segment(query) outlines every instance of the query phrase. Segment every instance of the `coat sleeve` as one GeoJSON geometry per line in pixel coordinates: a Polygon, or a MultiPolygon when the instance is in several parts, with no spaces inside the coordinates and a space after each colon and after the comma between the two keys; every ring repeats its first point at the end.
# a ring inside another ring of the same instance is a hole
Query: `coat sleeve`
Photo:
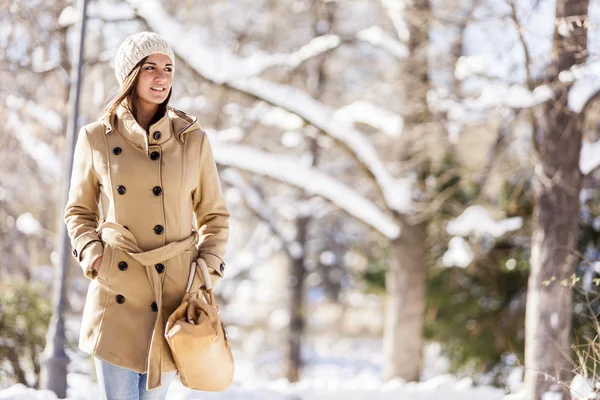
{"type": "Polygon", "coordinates": [[[229,234],[229,226],[230,214],[224,200],[217,169],[212,150],[207,134],[201,131],[202,141],[200,149],[200,176],[198,184],[192,194],[195,227],[200,235],[199,241],[197,245],[199,257],[205,261],[210,271],[213,287],[222,278],[225,271],[225,262],[223,261],[229,234]]]}
{"type": "Polygon", "coordinates": [[[86,277],[93,279],[98,275],[92,268],[93,264],[103,253],[103,244],[96,230],[99,219],[99,209],[98,204],[100,192],[99,183],[93,167],[93,154],[86,129],[83,126],[79,132],[74,152],[72,173],[68,198],[64,213],[64,218],[73,249],[72,254],[80,264],[86,277]]]}

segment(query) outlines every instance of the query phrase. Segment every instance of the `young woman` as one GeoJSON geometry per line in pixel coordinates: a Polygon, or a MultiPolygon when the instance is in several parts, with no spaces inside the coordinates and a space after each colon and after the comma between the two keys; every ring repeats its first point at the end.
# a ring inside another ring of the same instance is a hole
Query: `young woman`
{"type": "MultiPolygon", "coordinates": [[[[120,91],[108,105],[103,118],[80,129],[75,149],[70,191],[64,215],[74,254],[90,282],[83,314],[79,345],[82,350],[94,356],[99,385],[104,399],[162,399],[176,370],[164,333],[166,321],[183,299],[191,262],[201,257],[210,269],[213,286],[222,277],[225,269],[224,253],[228,236],[230,214],[225,204],[209,140],[193,117],[168,106],[173,81],[175,58],[169,45],[157,33],[141,32],[127,38],[119,48],[115,60],[115,69],[120,91]]],[[[203,283],[197,275],[193,287],[197,291],[203,283]]]]}

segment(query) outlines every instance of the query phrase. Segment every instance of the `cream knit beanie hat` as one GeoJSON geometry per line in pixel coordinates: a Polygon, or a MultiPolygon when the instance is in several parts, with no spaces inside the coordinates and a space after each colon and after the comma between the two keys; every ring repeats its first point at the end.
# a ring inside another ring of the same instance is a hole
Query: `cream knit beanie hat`
{"type": "Polygon", "coordinates": [[[158,53],[166,55],[170,58],[174,69],[175,59],[174,54],[171,48],[165,40],[157,34],[152,32],[143,31],[127,37],[118,49],[115,58],[115,73],[120,86],[122,86],[123,82],[135,66],[144,58],[151,54],[158,53]]]}

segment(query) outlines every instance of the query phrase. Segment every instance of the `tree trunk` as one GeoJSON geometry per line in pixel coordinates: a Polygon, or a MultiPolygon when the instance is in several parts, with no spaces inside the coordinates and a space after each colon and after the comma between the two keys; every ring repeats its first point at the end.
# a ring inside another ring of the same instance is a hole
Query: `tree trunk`
{"type": "Polygon", "coordinates": [[[555,89],[555,100],[544,104],[537,134],[534,141],[537,151],[534,186],[535,199],[534,228],[532,239],[531,270],[528,285],[528,296],[526,312],[526,347],[525,356],[526,370],[525,381],[528,399],[539,400],[545,392],[562,392],[567,399],[568,390],[556,380],[569,384],[572,367],[569,362],[572,303],[570,280],[575,268],[575,257],[573,251],[577,249],[579,198],[582,176],[578,167],[582,137],[582,114],[575,114],[568,109],[567,101],[570,84],[559,82],[557,74],[585,61],[587,44],[587,25],[564,21],[565,17],[576,16],[576,20],[585,21],[589,0],[558,0],[556,6],[556,27],[553,45],[553,61],[548,74],[549,80],[555,89]],[[565,37],[557,32],[566,23],[571,32],[565,37]]]}
{"type": "Polygon", "coordinates": [[[386,274],[386,288],[387,296],[384,334],[385,374],[386,378],[400,377],[409,381],[418,380],[420,367],[423,323],[425,306],[426,280],[427,275],[425,243],[427,227],[424,223],[411,226],[405,223],[401,227],[401,237],[391,242],[388,270],[386,274]]]}
{"type": "MultiPolygon", "coordinates": [[[[286,372],[287,378],[290,382],[297,382],[300,378],[300,372],[302,367],[301,350],[302,339],[305,323],[304,319],[305,315],[304,308],[304,286],[306,272],[305,269],[305,258],[304,253],[299,257],[294,258],[291,263],[290,284],[291,288],[290,311],[290,326],[286,372]]],[[[306,248],[307,225],[310,221],[310,217],[301,217],[296,221],[297,231],[296,240],[304,251],[306,248]]]]}
{"type": "MultiPolygon", "coordinates": [[[[421,350],[423,339],[423,325],[425,305],[427,270],[425,244],[427,233],[427,221],[415,224],[408,224],[406,217],[397,214],[396,219],[401,228],[400,237],[390,242],[389,262],[386,277],[386,311],[384,329],[384,374],[387,379],[399,377],[409,381],[418,380],[421,362],[421,350]]],[[[412,0],[406,2],[405,17],[409,32],[409,55],[405,67],[406,79],[404,85],[405,90],[403,109],[405,125],[399,152],[399,160],[407,160],[419,152],[427,150],[422,135],[418,133],[419,128],[431,119],[427,103],[427,93],[429,89],[428,62],[427,54],[429,41],[428,36],[431,17],[431,12],[428,0],[412,0]]]]}

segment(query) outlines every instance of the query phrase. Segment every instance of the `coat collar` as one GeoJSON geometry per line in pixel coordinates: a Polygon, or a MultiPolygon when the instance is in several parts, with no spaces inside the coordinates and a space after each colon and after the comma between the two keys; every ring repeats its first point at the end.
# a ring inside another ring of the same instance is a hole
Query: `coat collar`
{"type": "Polygon", "coordinates": [[[102,121],[106,128],[106,134],[110,134],[113,130],[117,130],[128,140],[143,151],[149,154],[150,145],[159,145],[169,140],[173,134],[182,145],[185,139],[185,134],[200,128],[196,117],[189,115],[184,112],[171,107],[167,107],[167,111],[161,119],[150,126],[148,132],[141,127],[127,108],[121,105],[113,115],[109,118],[104,118],[102,121]],[[154,133],[158,131],[162,132],[158,140],[154,139],[154,133]]]}

